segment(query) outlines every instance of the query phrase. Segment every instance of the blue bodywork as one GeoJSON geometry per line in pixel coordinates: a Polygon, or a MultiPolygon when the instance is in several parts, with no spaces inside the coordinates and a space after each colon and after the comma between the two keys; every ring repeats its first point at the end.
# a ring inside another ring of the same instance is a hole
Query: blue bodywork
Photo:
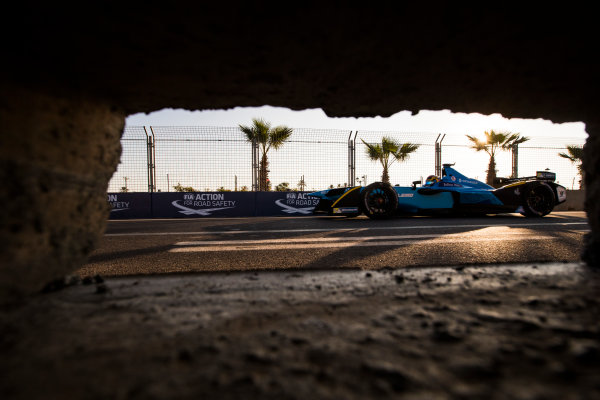
{"type": "Polygon", "coordinates": [[[445,174],[440,181],[430,184],[426,184],[420,189],[395,186],[394,189],[398,194],[398,209],[402,212],[415,213],[425,209],[448,209],[454,206],[456,196],[452,196],[452,192],[459,193],[460,204],[487,205],[493,205],[502,206],[503,204],[493,193],[495,188],[477,180],[468,178],[451,167],[445,167],[445,174]]]}

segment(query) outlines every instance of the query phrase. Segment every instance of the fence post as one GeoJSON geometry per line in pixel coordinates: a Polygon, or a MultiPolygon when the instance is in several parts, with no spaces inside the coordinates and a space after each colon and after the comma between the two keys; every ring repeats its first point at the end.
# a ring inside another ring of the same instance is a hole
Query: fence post
{"type": "Polygon", "coordinates": [[[156,141],[156,135],[151,125],[150,128],[152,133],[151,144],[151,156],[152,188],[152,192],[156,192],[157,188],[156,177],[156,159],[155,161],[156,149],[155,145],[156,141]]]}
{"type": "Polygon", "coordinates": [[[518,176],[518,144],[514,144],[513,146],[512,144],[512,174],[511,178],[517,178],[518,176]]]}
{"type": "Polygon", "coordinates": [[[446,136],[447,135],[439,133],[437,137],[435,143],[435,175],[439,177],[441,177],[442,171],[442,163],[441,159],[442,149],[442,142],[446,136]],[[441,140],[440,138],[441,135],[441,140]]]}
{"type": "Polygon", "coordinates": [[[348,139],[348,187],[354,186],[355,172],[355,140],[356,139],[352,140],[352,132],[351,130],[348,139]]]}
{"type": "Polygon", "coordinates": [[[257,140],[253,138],[252,143],[252,191],[259,191],[259,148],[257,140]]]}
{"type": "Polygon", "coordinates": [[[155,183],[156,179],[155,162],[155,153],[154,132],[152,127],[150,126],[151,133],[149,134],[144,125],[144,130],[146,135],[147,141],[147,166],[148,188],[148,192],[153,193],[156,189],[155,183]]]}

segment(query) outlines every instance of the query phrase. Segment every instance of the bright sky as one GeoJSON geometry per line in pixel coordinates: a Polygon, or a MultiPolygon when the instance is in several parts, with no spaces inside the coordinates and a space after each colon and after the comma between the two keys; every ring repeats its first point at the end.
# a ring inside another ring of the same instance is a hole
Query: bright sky
{"type": "MultiPolygon", "coordinates": [[[[485,153],[469,150],[465,134],[483,138],[485,131],[493,130],[502,132],[507,131],[531,138],[528,149],[522,148],[519,154],[519,176],[531,176],[538,170],[549,168],[557,173],[557,181],[571,188],[576,185],[577,169],[568,160],[558,157],[558,152],[567,144],[582,144],[587,137],[584,122],[575,122],[558,124],[542,119],[509,119],[497,114],[490,115],[455,113],[448,111],[422,111],[414,115],[407,111],[399,112],[387,118],[330,118],[320,109],[296,111],[281,107],[263,106],[216,110],[192,111],[180,109],[165,109],[148,114],[139,113],[126,118],[126,126],[203,127],[236,127],[240,124],[251,125],[253,118],[262,118],[274,125],[285,125],[294,129],[307,128],[358,131],[364,135],[371,131],[370,139],[376,138],[373,133],[386,132],[422,134],[427,137],[433,150],[433,142],[438,133],[447,134],[442,155],[442,162],[459,163],[459,171],[473,178],[483,180],[489,159],[485,153]],[[546,151],[538,150],[540,143],[551,146],[546,151]],[[458,139],[462,140],[462,147],[453,147],[458,139]]],[[[221,186],[233,188],[233,175],[242,177],[249,169],[230,165],[228,169],[213,163],[213,169],[196,165],[201,160],[220,160],[214,150],[206,154],[198,153],[186,161],[170,160],[164,161],[160,171],[159,188],[169,191],[169,186],[164,178],[168,175],[176,182],[184,182],[188,185],[214,190],[221,186]],[[182,171],[176,172],[176,165],[182,171]]],[[[425,154],[425,147],[420,158],[415,155],[401,167],[393,166],[391,176],[404,186],[421,175],[425,176],[433,172],[433,153],[425,154]]],[[[297,157],[286,158],[280,150],[269,155],[272,170],[269,176],[275,184],[285,181],[294,184],[301,178],[287,175],[297,173],[299,166],[294,164],[297,157]]],[[[315,161],[307,161],[305,156],[302,166],[302,174],[310,175],[310,189],[318,189],[345,182],[346,174],[335,178],[324,175],[323,169],[315,161]],[[319,167],[317,172],[313,171],[312,167],[319,167]]],[[[365,176],[368,183],[378,180],[381,172],[379,164],[366,160],[362,146],[357,159],[356,177],[365,176]]],[[[510,154],[504,151],[496,160],[499,176],[507,176],[511,173],[510,154]]],[[[134,182],[133,173],[122,168],[114,176],[114,187],[121,188],[123,176],[128,175],[134,182]]],[[[329,155],[345,165],[346,150],[344,147],[339,155],[329,155]]],[[[141,176],[138,183],[141,190],[148,185],[141,176]]],[[[241,181],[240,185],[251,185],[249,174],[247,181],[241,181]]],[[[242,160],[242,156],[233,158],[242,160]]],[[[176,157],[185,158],[183,154],[176,157]]]]}
{"type": "Polygon", "coordinates": [[[264,107],[238,107],[227,110],[190,111],[181,109],[165,109],[148,114],[140,113],[127,117],[126,124],[130,126],[216,126],[231,127],[239,124],[250,125],[252,118],[259,117],[271,122],[273,126],[284,125],[294,128],[336,129],[384,131],[427,132],[454,134],[466,134],[483,137],[483,132],[488,130],[509,131],[531,137],[541,136],[560,137],[587,138],[584,123],[578,122],[555,124],[548,120],[538,119],[507,119],[498,114],[486,116],[478,114],[453,113],[447,110],[439,111],[420,111],[416,116],[407,111],[399,112],[387,118],[378,117],[370,118],[330,118],[320,109],[296,111],[280,107],[262,106],[264,107]]]}

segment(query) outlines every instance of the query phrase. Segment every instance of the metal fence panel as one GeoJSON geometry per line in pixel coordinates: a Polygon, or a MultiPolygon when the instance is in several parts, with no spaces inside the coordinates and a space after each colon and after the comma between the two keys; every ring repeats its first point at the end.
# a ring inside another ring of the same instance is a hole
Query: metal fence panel
{"type": "Polygon", "coordinates": [[[381,143],[383,137],[389,137],[401,143],[410,143],[419,145],[419,147],[414,153],[410,154],[409,158],[403,162],[396,161],[390,166],[389,171],[390,183],[393,185],[410,186],[411,182],[435,173],[435,140],[438,134],[433,133],[358,131],[356,143],[356,180],[355,185],[363,185],[378,181],[381,181],[383,168],[380,162],[371,160],[367,154],[367,147],[364,142],[371,144],[381,143]]]}
{"type": "Polygon", "coordinates": [[[108,191],[113,193],[120,192],[147,192],[148,188],[147,173],[148,175],[147,154],[147,142],[144,127],[138,126],[126,127],[121,139],[122,151],[120,159],[120,163],[109,184],[108,191]]]}
{"type": "MultiPolygon", "coordinates": [[[[419,148],[405,162],[395,162],[389,169],[390,183],[404,186],[435,173],[436,161],[435,144],[441,133],[421,132],[391,132],[327,130],[297,128],[280,149],[271,149],[268,153],[270,182],[273,191],[280,184],[286,183],[290,190],[302,190],[310,191],[339,186],[365,184],[381,180],[382,168],[381,164],[368,158],[363,140],[368,143],[379,143],[385,135],[404,143],[418,144],[419,148]],[[351,162],[348,139],[355,138],[355,163],[351,162]],[[349,165],[354,167],[355,182],[348,182],[349,165]]],[[[167,126],[152,127],[145,129],[154,140],[156,192],[173,192],[178,184],[199,191],[235,191],[252,190],[253,165],[251,144],[237,127],[167,126]]],[[[556,173],[558,182],[570,189],[579,189],[578,169],[570,161],[558,156],[569,145],[583,146],[585,139],[536,137],[520,145],[518,153],[519,176],[532,176],[537,171],[548,169],[556,173]]],[[[147,140],[144,127],[131,126],[126,128],[121,140],[123,150],[120,163],[109,185],[108,192],[148,192],[148,177],[147,140]]],[[[485,152],[472,149],[466,135],[449,134],[444,136],[441,148],[441,163],[455,163],[457,169],[468,176],[485,182],[490,157],[485,152]]],[[[512,176],[512,152],[499,150],[496,155],[497,177],[512,176]]]]}
{"type": "Polygon", "coordinates": [[[175,186],[190,187],[197,191],[216,191],[220,189],[231,190],[251,190],[252,181],[251,170],[252,157],[250,144],[238,128],[222,127],[181,126],[175,127],[159,126],[153,127],[155,142],[157,191],[166,192],[175,192],[175,186]]]}
{"type": "MultiPolygon", "coordinates": [[[[446,136],[443,142],[442,149],[442,162],[450,164],[455,163],[455,168],[466,176],[485,182],[490,158],[488,154],[484,151],[477,151],[472,148],[470,140],[464,135],[451,134],[446,136]]],[[[512,173],[512,156],[510,151],[498,151],[495,156],[496,169],[498,177],[509,177],[512,173]]]]}
{"type": "Polygon", "coordinates": [[[522,176],[534,176],[536,171],[542,171],[546,169],[556,173],[556,182],[564,186],[568,189],[580,189],[579,182],[581,178],[578,174],[578,170],[575,164],[568,160],[559,156],[558,153],[566,153],[566,145],[573,145],[582,147],[585,143],[585,139],[568,138],[546,137],[543,138],[535,137],[524,143],[519,146],[519,174],[522,176]]]}
{"type": "Polygon", "coordinates": [[[291,190],[300,189],[300,181],[304,179],[304,189],[314,191],[334,185],[334,186],[347,184],[348,171],[347,162],[347,147],[349,131],[336,130],[294,129],[292,136],[280,149],[268,151],[269,167],[269,178],[273,188],[282,183],[288,183],[291,190]]]}

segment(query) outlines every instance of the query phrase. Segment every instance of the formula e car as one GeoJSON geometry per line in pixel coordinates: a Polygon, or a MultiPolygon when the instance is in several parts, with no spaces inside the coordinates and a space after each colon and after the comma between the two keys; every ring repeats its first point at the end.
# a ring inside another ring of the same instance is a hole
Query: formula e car
{"type": "Polygon", "coordinates": [[[411,187],[392,186],[378,181],[365,187],[360,186],[330,189],[308,194],[320,199],[313,213],[326,213],[330,215],[358,216],[363,213],[373,219],[383,219],[398,215],[434,215],[439,214],[478,215],[508,213],[520,213],[528,217],[541,217],[550,213],[556,205],[566,200],[566,189],[555,182],[555,173],[539,170],[534,177],[514,178],[500,178],[499,182],[505,186],[496,188],[474,179],[468,178],[451,167],[455,164],[444,164],[441,178],[433,175],[429,176],[424,183],[416,180],[411,187]]]}

